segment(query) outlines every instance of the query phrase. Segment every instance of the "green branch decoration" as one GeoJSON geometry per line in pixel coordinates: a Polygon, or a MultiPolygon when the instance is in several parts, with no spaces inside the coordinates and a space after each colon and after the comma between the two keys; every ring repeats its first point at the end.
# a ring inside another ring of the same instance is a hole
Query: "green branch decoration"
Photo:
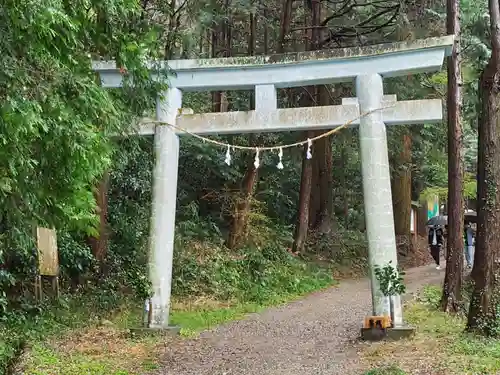
{"type": "Polygon", "coordinates": [[[401,295],[405,294],[406,290],[406,287],[404,283],[404,271],[400,270],[393,266],[391,260],[388,264],[382,267],[378,266],[379,265],[375,266],[374,270],[376,278],[379,283],[381,293],[386,297],[401,295]]]}

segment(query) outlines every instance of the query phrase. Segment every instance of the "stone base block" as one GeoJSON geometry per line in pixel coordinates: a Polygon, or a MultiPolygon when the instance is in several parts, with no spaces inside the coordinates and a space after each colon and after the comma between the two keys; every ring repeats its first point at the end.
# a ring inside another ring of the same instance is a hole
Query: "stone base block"
{"type": "Polygon", "coordinates": [[[398,340],[412,337],[415,333],[415,329],[412,327],[407,326],[403,326],[401,327],[391,328],[387,330],[387,338],[393,340],[398,340]]]}
{"type": "Polygon", "coordinates": [[[393,340],[398,340],[411,337],[414,333],[416,329],[406,326],[401,327],[391,328],[384,329],[378,328],[361,328],[361,339],[367,341],[378,341],[386,339],[393,340]]]}
{"type": "Polygon", "coordinates": [[[176,326],[167,326],[169,327],[155,328],[149,328],[145,327],[135,328],[130,329],[130,331],[131,335],[138,336],[161,335],[165,335],[174,336],[179,334],[180,332],[180,327],[176,326]]]}

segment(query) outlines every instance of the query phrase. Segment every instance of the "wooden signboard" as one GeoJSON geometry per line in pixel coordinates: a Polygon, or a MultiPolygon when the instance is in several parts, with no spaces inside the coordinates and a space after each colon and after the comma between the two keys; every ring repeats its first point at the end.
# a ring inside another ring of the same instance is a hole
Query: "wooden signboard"
{"type": "Polygon", "coordinates": [[[40,227],[37,227],[37,244],[39,259],[39,275],[44,276],[48,276],[57,277],[59,273],[58,252],[56,231],[52,229],[40,227]]]}

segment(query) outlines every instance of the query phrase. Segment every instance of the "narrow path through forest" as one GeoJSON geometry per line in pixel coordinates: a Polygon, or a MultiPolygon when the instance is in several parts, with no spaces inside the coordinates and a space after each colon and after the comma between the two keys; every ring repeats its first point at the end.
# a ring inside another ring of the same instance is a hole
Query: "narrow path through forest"
{"type": "MultiPolygon", "coordinates": [[[[369,280],[345,281],[335,287],[312,294],[300,300],[256,314],[249,315],[246,319],[222,325],[212,330],[202,333],[200,337],[188,340],[178,339],[166,348],[162,375],[313,375],[330,375],[356,373],[357,354],[353,344],[359,336],[359,331],[362,321],[369,311],[371,303],[369,280]]],[[[445,270],[438,271],[430,265],[409,270],[406,274],[406,282],[409,293],[414,293],[424,285],[442,282],[445,270]]]]}

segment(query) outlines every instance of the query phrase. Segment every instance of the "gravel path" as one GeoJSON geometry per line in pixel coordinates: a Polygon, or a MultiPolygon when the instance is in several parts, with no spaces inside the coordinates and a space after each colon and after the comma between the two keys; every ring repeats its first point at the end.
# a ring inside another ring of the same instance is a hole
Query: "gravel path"
{"type": "MultiPolygon", "coordinates": [[[[358,281],[344,281],[337,287],[309,295],[303,299],[257,314],[251,314],[246,319],[225,324],[201,334],[199,338],[187,340],[180,340],[173,343],[166,350],[162,375],[324,375],[346,375],[352,372],[356,366],[357,358],[353,343],[359,336],[359,330],[364,318],[370,310],[371,300],[368,279],[358,281]]],[[[415,293],[421,287],[428,284],[441,282],[444,276],[444,270],[439,271],[430,266],[407,270],[406,281],[409,293],[415,293]]]]}

